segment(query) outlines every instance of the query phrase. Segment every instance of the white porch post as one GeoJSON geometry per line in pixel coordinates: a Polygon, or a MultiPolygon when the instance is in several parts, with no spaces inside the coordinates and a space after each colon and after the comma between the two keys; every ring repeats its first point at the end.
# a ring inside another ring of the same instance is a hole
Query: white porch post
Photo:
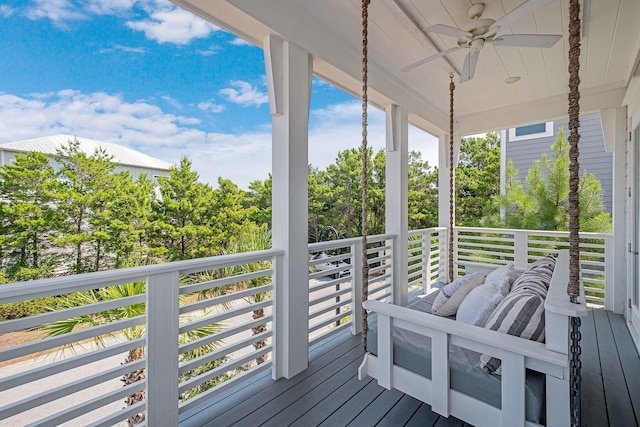
{"type": "Polygon", "coordinates": [[[408,113],[397,105],[393,104],[386,107],[386,201],[385,205],[386,233],[396,234],[397,238],[393,248],[392,286],[393,292],[393,303],[406,306],[408,297],[408,178],[408,113]]]}
{"type": "Polygon", "coordinates": [[[607,272],[606,276],[611,278],[605,290],[605,309],[621,314],[624,313],[626,305],[627,286],[626,267],[626,256],[627,252],[626,243],[627,239],[625,226],[626,222],[625,202],[627,198],[625,145],[627,136],[627,112],[625,107],[614,107],[601,110],[600,114],[606,151],[613,153],[613,194],[612,213],[614,241],[612,252],[605,255],[614,262],[607,265],[613,265],[612,271],[607,272]]]}
{"type": "MultiPolygon", "coordinates": [[[[449,180],[450,170],[450,156],[449,135],[439,137],[439,146],[438,201],[439,206],[438,225],[441,227],[450,227],[450,184],[449,180]]],[[[454,167],[458,161],[461,140],[459,135],[454,135],[454,167]]],[[[445,257],[445,277],[449,278],[448,265],[448,236],[447,238],[445,257]]],[[[455,222],[455,191],[454,193],[454,224],[455,222]]]]}
{"type": "Polygon", "coordinates": [[[147,330],[146,369],[147,378],[146,419],[147,425],[160,426],[175,426],[178,422],[178,361],[179,351],[178,347],[179,327],[179,279],[177,271],[168,273],[151,275],[147,279],[146,304],[147,308],[146,319],[147,330]]]}
{"type": "Polygon", "coordinates": [[[264,48],[272,125],[272,169],[273,179],[272,202],[272,224],[273,246],[285,250],[281,280],[277,280],[274,300],[275,326],[274,337],[273,378],[290,378],[308,367],[308,312],[309,298],[307,222],[308,202],[308,125],[312,64],[310,54],[293,43],[271,35],[265,38],[264,48]]]}

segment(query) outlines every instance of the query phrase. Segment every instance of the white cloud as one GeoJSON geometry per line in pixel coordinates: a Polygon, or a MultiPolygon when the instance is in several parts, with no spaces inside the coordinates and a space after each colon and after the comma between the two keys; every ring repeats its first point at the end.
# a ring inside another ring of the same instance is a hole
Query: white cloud
{"type": "Polygon", "coordinates": [[[203,56],[211,56],[219,53],[219,49],[216,47],[211,47],[210,49],[204,50],[200,49],[196,50],[196,53],[203,56]]]}
{"type": "Polygon", "coordinates": [[[241,38],[237,38],[237,37],[228,42],[230,43],[229,44],[237,46],[253,46],[251,43],[241,38]]]}
{"type": "Polygon", "coordinates": [[[223,105],[216,104],[212,101],[204,101],[206,102],[201,102],[197,105],[200,110],[208,112],[217,113],[222,112],[225,108],[225,106],[223,105]]]}
{"type": "Polygon", "coordinates": [[[268,102],[268,96],[266,92],[262,92],[251,84],[245,81],[231,81],[230,84],[235,88],[224,88],[218,92],[231,102],[244,106],[259,106],[268,102]]]}
{"type": "Polygon", "coordinates": [[[99,53],[111,53],[117,51],[121,51],[127,53],[139,53],[141,54],[146,53],[146,49],[145,49],[141,47],[134,47],[121,45],[117,44],[113,44],[112,46],[113,47],[100,49],[99,53]]]}
{"type": "MultiPolygon", "coordinates": [[[[335,162],[337,153],[344,150],[361,147],[362,135],[361,118],[362,112],[360,103],[356,101],[330,105],[322,109],[312,110],[311,115],[311,126],[309,132],[309,159],[313,165],[322,169],[335,162]]],[[[422,153],[422,159],[428,161],[430,165],[437,166],[438,158],[438,139],[410,125],[409,132],[409,150],[414,150],[422,153]]],[[[386,120],[384,112],[370,106],[368,110],[368,145],[376,152],[384,148],[386,143],[386,120]]]]}
{"type": "Polygon", "coordinates": [[[32,20],[45,19],[50,19],[57,27],[65,27],[67,21],[72,21],[88,18],[85,14],[80,11],[78,7],[73,4],[70,0],[34,0],[33,6],[26,10],[26,16],[32,20]]]}
{"type": "Polygon", "coordinates": [[[134,30],[144,32],[146,37],[159,43],[171,43],[179,45],[184,45],[198,38],[206,38],[213,32],[219,30],[219,28],[208,22],[196,16],[192,13],[176,7],[169,7],[151,10],[148,10],[150,19],[135,21],[128,21],[125,25],[134,30]]]}
{"type": "Polygon", "coordinates": [[[12,16],[16,11],[15,9],[8,5],[0,5],[0,17],[4,17],[6,18],[12,16]]]}
{"type": "Polygon", "coordinates": [[[100,92],[85,94],[72,90],[20,96],[0,92],[0,128],[4,129],[0,137],[0,143],[9,142],[63,133],[125,145],[174,164],[184,155],[189,156],[202,179],[215,185],[218,176],[226,177],[245,189],[252,180],[266,179],[271,169],[271,134],[269,129],[243,134],[208,133],[193,126],[201,123],[197,118],[181,116],[166,113],[159,107],[143,101],[128,102],[118,96],[100,92]]]}
{"type": "Polygon", "coordinates": [[[90,0],[86,2],[85,7],[87,11],[96,14],[101,15],[105,14],[110,15],[117,14],[128,11],[133,8],[135,4],[139,2],[138,0],[90,0]]]}
{"type": "Polygon", "coordinates": [[[206,134],[200,130],[182,127],[183,122],[190,123],[196,119],[164,113],[159,107],[143,102],[125,102],[121,97],[99,92],[87,94],[71,90],[64,90],[56,93],[44,94],[38,96],[20,97],[9,94],[0,94],[0,124],[6,131],[0,138],[0,143],[59,133],[70,133],[97,139],[141,145],[151,145],[158,144],[169,145],[182,144],[194,138],[202,140],[206,139],[206,134]]]}
{"type": "MultiPolygon", "coordinates": [[[[188,155],[203,181],[216,184],[218,176],[230,179],[245,189],[252,180],[265,180],[271,170],[271,135],[270,124],[253,131],[240,134],[210,133],[196,127],[201,122],[196,118],[165,113],[161,108],[144,101],[128,102],[119,96],[100,92],[85,94],[71,89],[57,92],[18,96],[0,92],[0,143],[15,141],[62,133],[122,144],[175,164],[184,155],[188,155]]],[[[313,122],[309,136],[309,159],[314,166],[322,168],[334,163],[338,151],[361,146],[361,130],[357,102],[335,105],[312,112],[313,122]]],[[[409,149],[420,150],[432,166],[437,163],[437,139],[414,128],[409,129],[409,149]]],[[[384,147],[385,117],[381,111],[369,108],[369,142],[375,151],[384,147]]],[[[214,108],[214,101],[206,101],[197,107],[214,108]]]]}

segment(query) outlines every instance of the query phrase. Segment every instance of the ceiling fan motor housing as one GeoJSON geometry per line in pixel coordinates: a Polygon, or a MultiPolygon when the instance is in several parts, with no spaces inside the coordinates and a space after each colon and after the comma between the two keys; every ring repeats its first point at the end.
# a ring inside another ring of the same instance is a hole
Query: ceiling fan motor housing
{"type": "Polygon", "coordinates": [[[467,13],[470,19],[474,20],[480,18],[480,17],[483,13],[486,7],[487,6],[483,3],[479,3],[471,5],[467,11],[467,13]]]}

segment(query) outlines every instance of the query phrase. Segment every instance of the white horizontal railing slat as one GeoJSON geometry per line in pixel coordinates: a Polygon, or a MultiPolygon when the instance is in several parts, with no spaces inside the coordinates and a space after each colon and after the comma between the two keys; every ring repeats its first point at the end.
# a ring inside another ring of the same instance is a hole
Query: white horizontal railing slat
{"type": "MultiPolygon", "coordinates": [[[[182,314],[211,307],[217,305],[221,306],[235,300],[246,298],[257,294],[269,292],[273,290],[273,284],[266,284],[264,285],[250,288],[242,291],[238,291],[225,295],[209,298],[205,300],[181,306],[179,312],[182,314]]],[[[237,283],[235,282],[231,282],[230,284],[237,283]]]]}
{"type": "Polygon", "coordinates": [[[7,418],[34,407],[40,406],[59,399],[90,387],[118,377],[132,371],[143,368],[146,361],[142,359],[113,368],[81,379],[28,397],[28,398],[0,407],[0,419],[7,418]]]}
{"type": "Polygon", "coordinates": [[[20,345],[6,349],[0,351],[0,362],[6,361],[70,344],[108,334],[135,326],[143,324],[145,319],[144,315],[113,322],[104,325],[96,326],[56,337],[47,338],[31,343],[20,345]]]}
{"type": "Polygon", "coordinates": [[[202,282],[197,284],[180,286],[180,294],[184,294],[197,292],[214,288],[217,288],[232,284],[251,280],[273,275],[273,269],[265,269],[259,271],[235,275],[202,282]]]}
{"type": "Polygon", "coordinates": [[[59,425],[92,411],[100,408],[108,404],[119,400],[139,390],[143,389],[146,385],[146,380],[143,380],[127,385],[117,390],[106,393],[99,397],[90,400],[78,405],[42,419],[30,425],[37,426],[46,426],[59,425]]]}
{"type": "Polygon", "coordinates": [[[127,341],[81,355],[58,361],[54,363],[39,367],[33,368],[28,371],[16,374],[3,378],[0,382],[0,391],[6,390],[53,375],[58,373],[63,372],[107,358],[125,352],[138,348],[144,347],[145,343],[145,339],[141,338],[136,340],[127,341]]]}
{"type": "MultiPolygon", "coordinates": [[[[132,416],[145,410],[145,402],[143,401],[129,406],[108,416],[87,425],[87,427],[109,427],[118,424],[118,422],[127,419],[132,416]]],[[[136,426],[141,426],[141,424],[137,424],[136,426]]]]}
{"type": "Polygon", "coordinates": [[[0,334],[33,328],[45,324],[67,319],[78,316],[98,313],[116,308],[137,304],[144,303],[145,299],[144,295],[137,295],[126,297],[110,301],[104,301],[94,304],[76,307],[23,318],[10,320],[0,323],[0,334]]]}

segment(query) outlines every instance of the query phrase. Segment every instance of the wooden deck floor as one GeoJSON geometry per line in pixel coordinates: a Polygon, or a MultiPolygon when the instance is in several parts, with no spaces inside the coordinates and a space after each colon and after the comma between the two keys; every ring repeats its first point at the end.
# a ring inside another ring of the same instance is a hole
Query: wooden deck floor
{"type": "MultiPolygon", "coordinates": [[[[384,389],[371,380],[357,380],[357,368],[362,358],[360,339],[344,332],[311,348],[309,369],[291,379],[272,381],[267,371],[223,393],[210,401],[206,407],[191,411],[181,417],[181,426],[332,426],[468,426],[454,417],[445,418],[433,413],[429,406],[397,391],[384,389]]],[[[638,426],[640,411],[640,362],[622,317],[602,310],[594,310],[583,322],[582,332],[583,364],[583,426],[638,426]]]]}

